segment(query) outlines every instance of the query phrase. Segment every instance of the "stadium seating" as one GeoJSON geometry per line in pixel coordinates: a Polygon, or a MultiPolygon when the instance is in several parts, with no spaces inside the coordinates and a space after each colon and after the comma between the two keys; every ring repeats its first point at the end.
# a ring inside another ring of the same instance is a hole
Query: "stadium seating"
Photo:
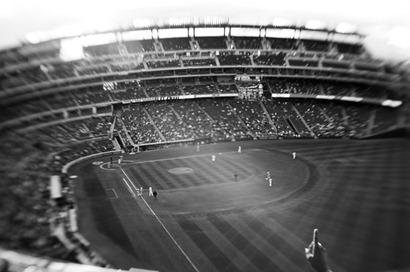
{"type": "Polygon", "coordinates": [[[186,66],[216,66],[216,63],[214,58],[205,58],[197,59],[191,58],[193,59],[188,59],[182,58],[183,65],[186,66]]]}
{"type": "Polygon", "coordinates": [[[192,49],[191,48],[188,38],[170,38],[168,39],[162,39],[160,40],[162,44],[165,51],[187,50],[188,50],[192,49]]]}
{"type": "Polygon", "coordinates": [[[209,84],[203,84],[187,85],[183,85],[182,88],[184,94],[208,94],[217,93],[217,91],[212,83],[209,84]]]}
{"type": "Polygon", "coordinates": [[[227,47],[224,39],[226,39],[223,37],[195,37],[195,40],[198,42],[201,49],[227,49],[227,47]]]}
{"type": "Polygon", "coordinates": [[[307,51],[320,51],[327,52],[329,49],[329,42],[324,41],[310,40],[302,40],[304,46],[307,51]]]}
{"type": "Polygon", "coordinates": [[[264,54],[253,56],[254,63],[257,65],[284,65],[285,63],[284,58],[285,54],[280,52],[276,52],[278,53],[270,54],[264,54]]]}
{"type": "Polygon", "coordinates": [[[239,49],[260,49],[261,47],[261,39],[257,37],[233,37],[233,40],[236,48],[239,49]]]}
{"type": "Polygon", "coordinates": [[[271,48],[273,49],[277,49],[282,50],[280,49],[289,50],[297,49],[296,40],[294,39],[283,39],[277,38],[273,39],[271,38],[267,38],[267,39],[270,43],[271,48]]]}
{"type": "Polygon", "coordinates": [[[129,110],[123,112],[121,117],[124,123],[126,128],[129,132],[133,142],[137,144],[142,143],[155,143],[162,142],[163,140],[154,126],[146,114],[143,109],[143,105],[137,104],[131,106],[129,110]]]}
{"type": "Polygon", "coordinates": [[[247,55],[243,55],[233,54],[227,53],[229,54],[221,54],[218,58],[221,65],[251,65],[251,61],[249,56],[247,55]]]}

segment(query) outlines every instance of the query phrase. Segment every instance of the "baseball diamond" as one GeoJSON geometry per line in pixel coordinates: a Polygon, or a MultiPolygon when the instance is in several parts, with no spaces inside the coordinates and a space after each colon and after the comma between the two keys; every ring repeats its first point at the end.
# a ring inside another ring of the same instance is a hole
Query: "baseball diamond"
{"type": "Polygon", "coordinates": [[[78,175],[75,191],[79,208],[79,218],[80,230],[104,257],[117,266],[124,269],[131,266],[162,271],[196,271],[161,227],[155,216],[159,219],[199,271],[308,271],[309,264],[305,260],[303,249],[310,237],[312,228],[320,228],[330,256],[330,266],[336,271],[371,271],[385,267],[408,267],[410,263],[406,255],[410,248],[408,243],[410,222],[408,170],[406,164],[410,157],[410,144],[408,140],[395,139],[389,140],[345,141],[341,140],[258,141],[242,142],[242,153],[236,153],[238,144],[231,143],[203,146],[199,155],[194,147],[186,147],[169,150],[161,150],[126,156],[127,160],[134,161],[113,171],[107,171],[87,161],[71,169],[70,174],[78,175]],[[135,188],[151,186],[159,192],[157,201],[144,192],[143,197],[133,197],[127,189],[123,177],[135,188]],[[265,178],[267,168],[273,180],[273,187],[268,187],[265,178]],[[111,198],[105,188],[114,188],[119,198],[111,198]],[[187,174],[171,174],[173,169],[190,170],[187,174]],[[212,162],[209,154],[220,154],[216,164],[212,162]],[[291,156],[294,150],[299,154],[295,161],[291,156]],[[233,177],[234,172],[238,174],[237,182],[233,177]]]}

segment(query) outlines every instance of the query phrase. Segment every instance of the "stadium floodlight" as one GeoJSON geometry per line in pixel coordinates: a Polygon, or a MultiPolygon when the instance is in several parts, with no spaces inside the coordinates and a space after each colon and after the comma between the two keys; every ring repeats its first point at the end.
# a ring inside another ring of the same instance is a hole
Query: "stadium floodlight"
{"type": "Polygon", "coordinates": [[[402,105],[402,101],[390,100],[386,100],[382,102],[383,107],[384,106],[393,107],[395,107],[393,108],[398,107],[402,105]]]}
{"type": "Polygon", "coordinates": [[[323,21],[317,20],[310,20],[306,22],[305,26],[307,29],[316,30],[321,30],[326,29],[326,25],[323,21]]]}
{"type": "Polygon", "coordinates": [[[231,30],[231,36],[237,36],[242,37],[240,36],[253,37],[259,37],[259,29],[255,28],[250,28],[236,27],[232,27],[231,30]]]}
{"type": "Polygon", "coordinates": [[[273,38],[290,38],[292,39],[296,37],[296,33],[295,29],[269,29],[269,27],[266,31],[266,37],[273,38]]]}
{"type": "Polygon", "coordinates": [[[341,22],[343,23],[338,24],[335,29],[337,31],[335,32],[346,34],[353,34],[357,32],[357,26],[354,25],[349,23],[341,22]]]}
{"type": "Polygon", "coordinates": [[[204,28],[199,27],[195,28],[195,36],[197,37],[216,36],[224,36],[224,28],[222,27],[208,27],[204,28]]]}
{"type": "Polygon", "coordinates": [[[175,18],[172,17],[168,19],[168,22],[170,26],[183,26],[192,24],[193,22],[192,18],[185,17],[181,17],[175,18]]]}
{"type": "Polygon", "coordinates": [[[283,26],[281,27],[289,26],[293,26],[295,25],[291,20],[283,18],[276,18],[275,16],[271,22],[272,25],[275,26],[280,26],[278,27],[283,26]]]}
{"type": "Polygon", "coordinates": [[[158,38],[162,39],[165,38],[173,38],[184,37],[188,37],[188,32],[186,28],[172,28],[168,29],[158,29],[158,38]]]}
{"type": "Polygon", "coordinates": [[[69,61],[76,60],[84,58],[84,53],[83,48],[82,41],[80,37],[73,37],[75,38],[62,39],[61,41],[60,54],[59,54],[61,59],[65,61],[69,61]]]}

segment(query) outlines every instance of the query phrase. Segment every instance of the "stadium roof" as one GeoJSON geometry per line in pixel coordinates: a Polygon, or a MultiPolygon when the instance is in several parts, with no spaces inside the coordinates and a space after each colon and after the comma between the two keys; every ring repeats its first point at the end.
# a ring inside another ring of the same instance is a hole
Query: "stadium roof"
{"type": "MultiPolygon", "coordinates": [[[[346,0],[337,5],[334,1],[318,0],[305,1],[301,0],[278,1],[266,0],[247,1],[221,0],[194,1],[182,0],[169,1],[161,0],[154,1],[106,0],[73,0],[67,1],[39,0],[35,1],[25,0],[3,2],[0,12],[0,49],[18,45],[30,33],[43,33],[50,30],[69,31],[80,28],[99,28],[103,29],[114,25],[123,27],[136,20],[142,22],[146,19],[151,20],[170,17],[186,19],[211,17],[228,18],[231,24],[240,21],[246,24],[256,23],[264,25],[268,22],[279,24],[294,24],[300,26],[307,26],[311,29],[330,28],[341,32],[356,30],[367,35],[365,42],[368,48],[377,56],[404,59],[410,59],[410,18],[406,15],[410,9],[410,2],[406,0],[386,0],[368,1],[346,0]]],[[[179,19],[175,19],[174,23],[178,23],[179,19]]]]}

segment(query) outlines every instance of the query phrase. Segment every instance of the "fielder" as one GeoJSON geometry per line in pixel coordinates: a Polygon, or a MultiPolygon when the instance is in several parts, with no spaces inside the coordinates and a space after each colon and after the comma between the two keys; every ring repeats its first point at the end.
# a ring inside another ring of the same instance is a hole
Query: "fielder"
{"type": "Polygon", "coordinates": [[[149,187],[149,196],[153,196],[153,192],[152,187],[149,187]]]}
{"type": "Polygon", "coordinates": [[[296,152],[294,152],[292,154],[294,160],[296,157],[296,152]]]}

